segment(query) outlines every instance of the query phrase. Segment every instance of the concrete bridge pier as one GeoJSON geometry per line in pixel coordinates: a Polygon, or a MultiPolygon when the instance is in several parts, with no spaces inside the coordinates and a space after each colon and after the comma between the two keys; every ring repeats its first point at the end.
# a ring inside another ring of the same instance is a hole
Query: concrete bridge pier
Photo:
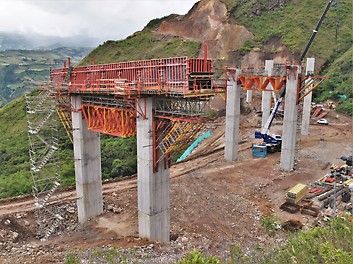
{"type": "MultiPolygon", "coordinates": [[[[311,110],[312,96],[312,92],[309,93],[309,94],[304,97],[303,108],[302,119],[301,134],[304,135],[309,135],[310,114],[311,110]]],[[[306,75],[309,75],[314,73],[315,59],[316,58],[307,58],[306,69],[306,75]]],[[[313,86],[309,86],[306,91],[311,89],[310,88],[313,86]]]]}
{"type": "Polygon", "coordinates": [[[230,77],[227,83],[227,93],[226,112],[226,116],[225,139],[225,143],[224,158],[229,161],[236,161],[238,157],[239,128],[240,118],[240,105],[241,89],[241,85],[236,83],[241,70],[237,69],[234,76],[230,77]]]}
{"type": "Polygon", "coordinates": [[[285,100],[284,119],[283,123],[282,144],[280,163],[280,168],[286,171],[289,171],[294,168],[295,154],[296,134],[298,106],[297,103],[297,95],[298,77],[298,73],[300,69],[300,66],[291,66],[288,70],[286,88],[285,100]]]}
{"type": "Polygon", "coordinates": [[[137,113],[137,156],[138,200],[138,222],[139,236],[142,237],[163,242],[170,242],[170,174],[168,166],[164,166],[164,161],[159,162],[157,172],[153,172],[153,126],[152,103],[152,97],[138,99],[138,105],[137,109],[145,109],[145,118],[139,113],[137,113]]]}
{"type": "Polygon", "coordinates": [[[83,120],[81,108],[81,96],[75,95],[71,97],[71,104],[74,108],[72,112],[73,141],[74,151],[76,187],[77,198],[78,218],[79,223],[83,224],[89,219],[99,215],[103,213],[102,179],[101,178],[101,161],[100,138],[99,133],[88,130],[85,120],[83,120]]]}
{"type": "MultiPolygon", "coordinates": [[[[271,110],[271,106],[272,92],[266,91],[262,91],[262,102],[261,106],[262,114],[262,118],[261,129],[263,129],[270,115],[271,110]]],[[[266,60],[265,63],[265,71],[266,71],[268,76],[272,76],[273,71],[274,61],[272,60],[266,60]]],[[[271,84],[267,84],[269,85],[265,88],[271,90],[272,88],[271,84]]]]}
{"type": "Polygon", "coordinates": [[[252,97],[253,91],[251,90],[247,90],[246,93],[246,103],[251,103],[252,99],[252,97]]]}

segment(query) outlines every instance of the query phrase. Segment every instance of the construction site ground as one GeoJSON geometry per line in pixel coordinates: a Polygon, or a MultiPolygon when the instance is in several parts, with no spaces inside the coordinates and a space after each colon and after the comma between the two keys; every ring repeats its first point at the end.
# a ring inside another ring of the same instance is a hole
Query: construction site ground
{"type": "MultiPolygon", "coordinates": [[[[330,124],[326,126],[313,123],[310,128],[310,136],[301,136],[300,147],[300,158],[293,171],[287,172],[281,171],[279,167],[280,153],[271,154],[264,158],[253,158],[250,151],[254,132],[261,118],[252,113],[242,117],[238,161],[234,162],[224,160],[224,128],[225,118],[221,117],[207,125],[207,129],[212,130],[212,136],[201,143],[195,152],[184,162],[173,165],[170,171],[170,204],[171,242],[165,244],[138,238],[137,181],[135,175],[123,180],[104,183],[104,213],[83,226],[77,225],[77,217],[74,188],[62,192],[63,200],[70,205],[62,231],[43,243],[35,237],[35,222],[33,210],[33,197],[27,196],[0,200],[0,255],[1,263],[63,263],[68,254],[75,254],[84,260],[98,258],[97,251],[119,248],[128,259],[136,259],[143,263],[173,263],[195,248],[208,254],[213,254],[225,259],[229,248],[237,242],[245,250],[259,244],[262,247],[271,247],[285,241],[286,234],[281,230],[273,238],[267,234],[260,220],[265,216],[278,216],[281,221],[292,219],[298,220],[307,228],[312,227],[326,213],[323,209],[317,218],[299,213],[293,214],[279,210],[279,206],[284,202],[286,192],[297,183],[309,184],[325,175],[332,163],[343,164],[339,157],[353,153],[352,118],[330,113],[328,119],[330,124]]],[[[275,133],[281,133],[280,121],[271,129],[275,133]]]]}

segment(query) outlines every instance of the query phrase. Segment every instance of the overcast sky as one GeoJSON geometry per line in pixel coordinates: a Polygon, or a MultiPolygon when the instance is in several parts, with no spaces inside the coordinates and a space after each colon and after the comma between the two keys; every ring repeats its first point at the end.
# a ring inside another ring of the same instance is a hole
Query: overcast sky
{"type": "Polygon", "coordinates": [[[172,13],[185,14],[198,0],[0,0],[0,31],[23,33],[34,33],[44,35],[65,37],[83,34],[101,39],[123,39],[134,32],[142,29],[151,19],[165,16],[172,13]]]}

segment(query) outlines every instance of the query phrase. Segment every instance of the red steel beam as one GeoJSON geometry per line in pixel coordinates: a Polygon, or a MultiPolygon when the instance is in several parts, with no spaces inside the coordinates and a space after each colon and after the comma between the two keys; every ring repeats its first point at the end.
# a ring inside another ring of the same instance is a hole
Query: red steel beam
{"type": "Polygon", "coordinates": [[[285,77],[275,76],[257,76],[239,75],[238,79],[243,87],[244,90],[253,90],[268,91],[272,91],[279,92],[281,89],[285,84],[286,79],[285,77]],[[266,89],[266,88],[268,84],[272,84],[272,89],[266,89]]]}

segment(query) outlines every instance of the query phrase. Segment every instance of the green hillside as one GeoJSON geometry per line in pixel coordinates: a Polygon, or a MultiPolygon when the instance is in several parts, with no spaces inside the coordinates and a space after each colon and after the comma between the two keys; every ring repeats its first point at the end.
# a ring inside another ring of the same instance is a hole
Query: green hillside
{"type": "Polygon", "coordinates": [[[201,43],[193,41],[188,41],[178,37],[159,35],[153,33],[150,28],[146,27],[143,31],[139,31],[128,37],[125,40],[115,41],[110,40],[101,45],[100,45],[81,61],[80,65],[89,65],[93,57],[95,62],[96,63],[106,63],[139,60],[177,56],[187,56],[194,57],[201,46],[201,43]]]}
{"type": "Polygon", "coordinates": [[[38,84],[48,81],[49,71],[50,67],[57,67],[62,66],[63,61],[64,61],[71,56],[73,64],[78,63],[84,56],[88,54],[91,49],[89,48],[58,48],[53,50],[8,50],[0,52],[0,107],[22,95],[26,91],[36,88],[38,84]]]}
{"type": "Polygon", "coordinates": [[[25,129],[26,123],[26,111],[24,98],[22,97],[0,109],[0,133],[1,137],[0,144],[0,198],[29,193],[32,185],[29,167],[29,159],[27,130],[25,129]]]}
{"type": "MultiPolygon", "coordinates": [[[[249,1],[231,0],[220,0],[225,3],[230,11],[230,16],[232,21],[245,25],[250,31],[254,33],[256,45],[261,45],[276,37],[281,38],[282,43],[289,47],[292,51],[300,54],[303,50],[325,7],[328,1],[320,0],[302,1],[304,0],[292,0],[282,1],[286,4],[280,5],[280,1],[266,0],[253,0],[249,1]]],[[[341,0],[336,7],[332,4],[325,17],[313,43],[309,51],[308,55],[314,55],[325,60],[329,59],[334,53],[340,53],[344,52],[351,47],[353,34],[352,27],[352,0],[341,0]],[[336,23],[338,23],[338,32],[336,40],[336,23]]]]}
{"type": "Polygon", "coordinates": [[[348,114],[352,116],[353,114],[353,47],[352,47],[340,56],[335,57],[332,61],[328,61],[328,66],[323,70],[322,74],[329,76],[329,79],[324,82],[315,93],[317,96],[318,100],[323,101],[328,98],[332,99],[338,102],[338,110],[348,114]]]}

